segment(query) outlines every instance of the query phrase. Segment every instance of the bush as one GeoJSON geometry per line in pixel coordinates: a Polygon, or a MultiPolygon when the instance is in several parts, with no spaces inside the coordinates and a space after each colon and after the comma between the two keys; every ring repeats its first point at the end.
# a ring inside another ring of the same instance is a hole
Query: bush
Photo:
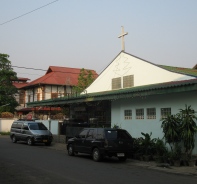
{"type": "Polygon", "coordinates": [[[10,135],[10,132],[0,132],[0,135],[10,135]]]}
{"type": "Polygon", "coordinates": [[[12,113],[8,112],[2,112],[1,114],[1,118],[13,118],[14,116],[12,113]]]}

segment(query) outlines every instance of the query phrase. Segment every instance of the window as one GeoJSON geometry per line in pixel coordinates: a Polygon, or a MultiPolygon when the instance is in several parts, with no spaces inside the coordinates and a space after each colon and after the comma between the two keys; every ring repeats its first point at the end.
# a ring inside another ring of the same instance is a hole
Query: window
{"type": "Polygon", "coordinates": [[[124,119],[132,119],[132,110],[125,110],[124,113],[124,119]]]}
{"type": "Polygon", "coordinates": [[[117,77],[119,78],[113,78],[112,81],[112,90],[115,89],[120,89],[121,87],[121,77],[117,77]]]}
{"type": "Polygon", "coordinates": [[[40,101],[40,93],[37,93],[37,101],[40,101]]]}
{"type": "Polygon", "coordinates": [[[28,95],[28,102],[30,102],[31,97],[32,96],[28,95]]]}
{"type": "Polygon", "coordinates": [[[166,116],[171,115],[171,108],[161,108],[161,117],[162,119],[168,117],[166,116]]]}
{"type": "Polygon", "coordinates": [[[136,109],[136,119],[144,119],[144,109],[136,109]]]}
{"type": "Polygon", "coordinates": [[[147,108],[147,119],[156,119],[156,108],[147,108]]]}
{"type": "Polygon", "coordinates": [[[134,85],[134,76],[132,75],[128,75],[130,76],[124,76],[123,79],[123,88],[133,87],[134,85]]]}
{"type": "Polygon", "coordinates": [[[90,129],[87,136],[87,139],[93,139],[93,134],[94,136],[93,132],[94,134],[94,129],[90,129]]]}
{"type": "Polygon", "coordinates": [[[51,97],[52,99],[57,98],[58,98],[58,93],[51,93],[51,97]]]}
{"type": "Polygon", "coordinates": [[[88,130],[86,129],[82,131],[79,135],[80,138],[85,138],[87,134],[88,130]]]}

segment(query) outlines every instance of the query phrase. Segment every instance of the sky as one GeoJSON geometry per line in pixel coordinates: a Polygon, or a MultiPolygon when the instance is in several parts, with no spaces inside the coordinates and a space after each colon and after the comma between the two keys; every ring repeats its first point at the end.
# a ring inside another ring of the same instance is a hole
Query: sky
{"type": "Polygon", "coordinates": [[[121,33],[121,26],[124,26],[124,31],[129,33],[125,37],[125,52],[156,64],[189,68],[193,68],[197,63],[197,0],[55,0],[0,0],[0,53],[8,54],[12,65],[18,77],[23,77],[28,78],[32,81],[44,75],[49,66],[57,66],[75,68],[83,68],[95,70],[99,74],[106,68],[121,51],[121,41],[118,37],[121,33]]]}

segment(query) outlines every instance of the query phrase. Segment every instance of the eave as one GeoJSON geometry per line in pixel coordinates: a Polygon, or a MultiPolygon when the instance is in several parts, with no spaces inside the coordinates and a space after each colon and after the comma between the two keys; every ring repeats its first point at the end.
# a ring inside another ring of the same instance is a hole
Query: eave
{"type": "Polygon", "coordinates": [[[90,102],[108,100],[114,100],[126,98],[131,98],[147,96],[156,95],[161,95],[175,93],[186,92],[193,91],[197,91],[197,79],[194,79],[190,80],[182,81],[178,81],[163,83],[135,87],[123,89],[108,91],[104,92],[92,93],[81,95],[69,97],[64,97],[53,99],[46,100],[27,103],[28,108],[29,107],[46,106],[62,106],[71,104],[76,103],[90,102]]]}

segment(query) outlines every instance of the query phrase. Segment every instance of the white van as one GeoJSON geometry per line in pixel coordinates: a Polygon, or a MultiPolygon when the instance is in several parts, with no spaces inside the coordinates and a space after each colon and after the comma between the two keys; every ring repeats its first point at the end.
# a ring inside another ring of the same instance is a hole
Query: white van
{"type": "Polygon", "coordinates": [[[18,141],[23,141],[27,142],[28,145],[32,145],[35,143],[43,143],[48,146],[50,146],[53,139],[52,133],[48,130],[44,124],[40,122],[36,122],[31,120],[16,120],[18,121],[14,121],[11,127],[10,133],[10,137],[13,143],[15,143],[18,141]]]}

